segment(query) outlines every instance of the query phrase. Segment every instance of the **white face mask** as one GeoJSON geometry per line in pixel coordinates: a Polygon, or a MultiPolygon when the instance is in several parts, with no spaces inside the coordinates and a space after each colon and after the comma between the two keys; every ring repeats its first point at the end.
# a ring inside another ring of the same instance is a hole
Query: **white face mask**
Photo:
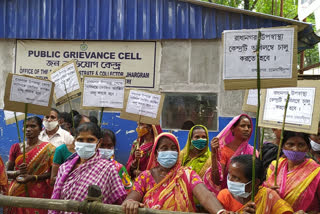
{"type": "Polygon", "coordinates": [[[312,150],[316,151],[320,151],[320,144],[319,144],[314,141],[310,139],[310,143],[312,148],[312,150]]]}
{"type": "Polygon", "coordinates": [[[237,196],[244,198],[248,198],[251,194],[251,192],[249,193],[245,191],[245,188],[247,184],[251,183],[251,181],[247,183],[234,182],[229,180],[229,178],[228,177],[227,182],[228,189],[232,195],[237,196]]]}
{"type": "Polygon", "coordinates": [[[55,129],[58,125],[58,121],[49,121],[51,122],[47,121],[45,121],[44,119],[43,124],[46,130],[51,131],[55,129]]]}
{"type": "Polygon", "coordinates": [[[114,154],[114,149],[109,149],[99,148],[99,152],[102,158],[105,159],[109,160],[114,154]]]}
{"type": "Polygon", "coordinates": [[[96,151],[97,144],[96,143],[92,143],[80,142],[76,141],[75,144],[75,149],[78,155],[83,159],[88,159],[95,155],[96,151]]]}

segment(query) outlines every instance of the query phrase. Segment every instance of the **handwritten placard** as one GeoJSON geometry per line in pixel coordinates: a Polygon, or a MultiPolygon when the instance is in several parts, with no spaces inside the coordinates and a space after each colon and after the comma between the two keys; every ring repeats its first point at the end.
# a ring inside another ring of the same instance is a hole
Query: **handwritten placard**
{"type": "MultiPolygon", "coordinates": [[[[5,109],[4,114],[4,116],[6,124],[7,125],[12,124],[16,122],[14,112],[12,111],[6,111],[5,109]]],[[[16,112],[17,121],[23,120],[24,118],[24,113],[18,112],[16,112]]]]}
{"type": "Polygon", "coordinates": [[[249,89],[251,90],[246,90],[245,93],[242,109],[244,111],[253,112],[257,112],[258,98],[258,90],[256,89],[249,89]]]}
{"type": "Polygon", "coordinates": [[[276,87],[296,86],[296,55],[297,51],[296,42],[297,44],[295,27],[285,27],[283,28],[270,28],[247,30],[228,30],[223,32],[224,57],[223,68],[223,78],[225,81],[225,89],[251,89],[257,87],[256,81],[257,75],[257,59],[256,52],[257,48],[258,32],[259,30],[261,32],[260,57],[261,88],[276,87]],[[234,79],[236,84],[230,84],[234,79]]]}
{"type": "Polygon", "coordinates": [[[164,95],[159,93],[149,92],[138,90],[131,90],[126,92],[125,99],[125,105],[123,110],[120,115],[120,118],[138,121],[145,123],[152,124],[160,124],[160,117],[162,109],[164,99],[164,95]]]}
{"type": "Polygon", "coordinates": [[[81,96],[81,91],[80,78],[79,74],[77,70],[76,62],[73,60],[69,62],[64,64],[60,67],[49,74],[49,79],[55,83],[54,95],[55,101],[57,106],[62,104],[68,101],[68,96],[70,100],[78,97],[81,96]]]}
{"type": "MultiPolygon", "coordinates": [[[[264,103],[261,116],[259,120],[259,125],[268,127],[269,124],[277,125],[280,129],[283,118],[286,99],[289,92],[290,96],[286,118],[286,123],[285,130],[299,131],[308,133],[312,133],[316,134],[318,131],[317,127],[319,119],[319,99],[316,95],[319,94],[319,86],[313,84],[320,85],[320,81],[302,81],[299,85],[299,87],[291,88],[279,88],[267,89],[264,96],[264,103]],[[303,82],[303,86],[301,86],[303,82]]],[[[271,128],[275,128],[274,126],[271,128]]]]}
{"type": "Polygon", "coordinates": [[[123,108],[124,95],[125,85],[125,78],[118,79],[120,78],[107,78],[99,77],[85,76],[83,80],[82,108],[85,109],[97,107],[104,107],[118,109],[118,110],[123,108]]]}
{"type": "Polygon", "coordinates": [[[52,98],[54,83],[48,80],[44,80],[28,76],[8,74],[8,77],[6,82],[6,86],[4,99],[5,105],[4,109],[7,110],[19,112],[25,112],[24,103],[29,103],[28,112],[36,114],[47,114],[50,110],[52,102],[52,98]]]}

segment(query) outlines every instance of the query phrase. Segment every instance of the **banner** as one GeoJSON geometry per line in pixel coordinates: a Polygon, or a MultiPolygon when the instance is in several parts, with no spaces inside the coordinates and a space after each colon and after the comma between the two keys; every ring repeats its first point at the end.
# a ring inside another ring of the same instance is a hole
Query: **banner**
{"type": "Polygon", "coordinates": [[[156,42],[126,42],[104,41],[51,41],[29,40],[17,40],[16,63],[15,74],[24,74],[47,79],[50,72],[63,64],[72,60],[76,60],[76,62],[80,76],[93,76],[107,77],[126,78],[126,87],[149,88],[156,88],[156,73],[159,73],[159,66],[160,45],[156,42]]]}

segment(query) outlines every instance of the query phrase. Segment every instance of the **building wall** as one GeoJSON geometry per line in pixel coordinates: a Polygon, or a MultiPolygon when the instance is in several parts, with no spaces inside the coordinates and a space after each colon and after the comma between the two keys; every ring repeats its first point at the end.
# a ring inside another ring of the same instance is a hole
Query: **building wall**
{"type": "MultiPolygon", "coordinates": [[[[218,93],[218,132],[210,132],[210,138],[214,136],[225,127],[232,117],[241,113],[244,91],[224,91],[223,87],[222,72],[222,43],[220,39],[215,40],[175,40],[161,41],[162,47],[161,55],[160,73],[159,90],[163,92],[200,93],[218,93]]],[[[117,136],[117,148],[116,155],[120,162],[125,163],[128,157],[132,143],[136,137],[135,129],[137,122],[124,120],[119,118],[119,113],[111,112],[105,112],[103,116],[103,128],[108,128],[114,131],[117,136]]],[[[5,81],[8,73],[13,71],[14,65],[15,40],[0,40],[0,108],[3,108],[3,100],[5,81]]],[[[16,126],[15,124],[5,125],[3,111],[0,109],[0,154],[4,160],[8,159],[9,150],[11,145],[18,141],[16,126]]],[[[188,132],[180,130],[173,130],[173,133],[177,135],[180,143],[182,149],[186,141],[188,132]]],[[[73,108],[78,110],[79,106],[79,100],[73,103],[73,108]]],[[[66,105],[62,110],[69,111],[69,107],[66,105]]],[[[20,129],[23,123],[20,121],[20,129]]]]}

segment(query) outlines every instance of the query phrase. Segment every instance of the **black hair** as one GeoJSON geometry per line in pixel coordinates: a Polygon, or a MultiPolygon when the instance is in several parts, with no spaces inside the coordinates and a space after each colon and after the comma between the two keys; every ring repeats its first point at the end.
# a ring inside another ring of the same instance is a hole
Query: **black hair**
{"type": "Polygon", "coordinates": [[[245,119],[249,119],[250,122],[250,118],[247,117],[249,116],[243,115],[233,124],[232,128],[236,127],[240,122],[241,120],[247,118],[245,119]]]}
{"type": "Polygon", "coordinates": [[[75,117],[74,115],[74,124],[75,128],[74,126],[75,129],[79,126],[82,119],[82,118],[86,117],[89,118],[87,116],[79,114],[78,113],[75,117]]]}
{"type": "Polygon", "coordinates": [[[70,113],[71,116],[72,114],[74,118],[76,115],[79,115],[79,112],[75,110],[71,110],[70,113]]]}
{"type": "Polygon", "coordinates": [[[90,122],[85,122],[87,123],[84,123],[78,126],[75,132],[75,139],[79,134],[81,132],[92,132],[90,133],[99,139],[101,138],[101,131],[98,125],[94,123],[90,122]]]}
{"type": "MultiPolygon", "coordinates": [[[[192,131],[191,139],[193,136],[193,134],[195,130],[200,130],[201,129],[205,131],[204,127],[200,126],[195,126],[192,131]]],[[[207,135],[207,137],[208,137],[208,136],[207,135]]]]}
{"type": "Polygon", "coordinates": [[[192,122],[194,121],[188,120],[184,122],[181,129],[184,130],[190,130],[195,124],[192,122]]]}
{"type": "Polygon", "coordinates": [[[51,108],[51,111],[53,111],[57,113],[57,116],[59,120],[61,116],[59,111],[57,109],[53,108],[51,108]]]}
{"type": "Polygon", "coordinates": [[[158,141],[157,145],[156,146],[156,152],[158,149],[159,145],[160,145],[162,140],[166,138],[170,140],[172,140],[170,138],[166,136],[163,136],[159,138],[158,141]]]}
{"type": "Polygon", "coordinates": [[[36,123],[39,127],[40,131],[42,130],[42,119],[37,116],[31,116],[27,117],[26,121],[35,121],[36,123]]]}
{"type": "Polygon", "coordinates": [[[90,123],[91,122],[92,122],[96,124],[98,124],[98,119],[94,116],[93,115],[89,116],[90,123]]]}
{"type": "MultiPolygon", "coordinates": [[[[252,159],[252,155],[238,155],[240,156],[236,156],[231,159],[231,163],[240,163],[243,167],[243,171],[246,178],[250,181],[252,180],[252,166],[253,168],[252,159]]],[[[257,179],[260,179],[261,185],[263,181],[265,176],[264,174],[264,170],[262,162],[260,159],[256,158],[255,163],[255,174],[257,179]]]]}
{"type": "Polygon", "coordinates": [[[107,129],[103,129],[101,130],[102,138],[106,137],[104,136],[109,136],[111,139],[115,147],[116,143],[116,137],[115,133],[111,130],[107,129]]]}
{"type": "Polygon", "coordinates": [[[282,149],[284,145],[289,138],[295,137],[299,137],[303,138],[307,145],[310,150],[311,148],[310,140],[309,138],[309,134],[304,133],[300,132],[286,131],[285,130],[283,134],[283,138],[282,149]]]}
{"type": "Polygon", "coordinates": [[[60,119],[61,117],[64,121],[65,122],[72,124],[72,118],[70,114],[71,113],[66,112],[62,112],[61,114],[60,112],[60,119]]]}

